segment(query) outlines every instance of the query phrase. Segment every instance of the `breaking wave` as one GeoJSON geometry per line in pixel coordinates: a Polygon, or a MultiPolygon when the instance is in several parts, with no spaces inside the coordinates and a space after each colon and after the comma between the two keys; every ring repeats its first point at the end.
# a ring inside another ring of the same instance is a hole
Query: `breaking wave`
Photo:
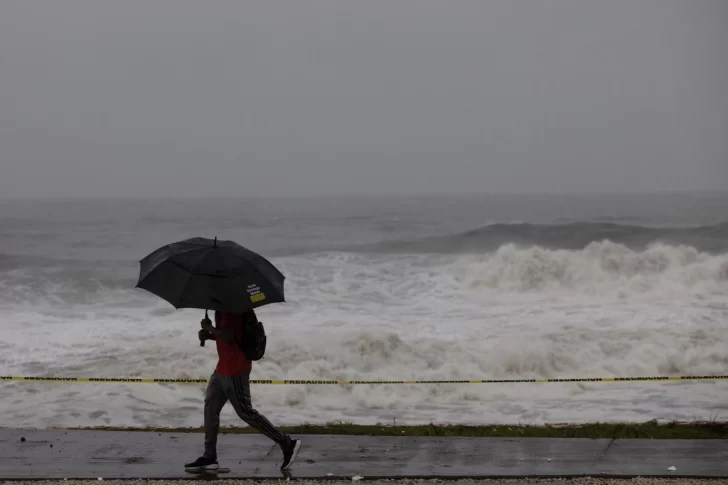
{"type": "Polygon", "coordinates": [[[507,244],[467,265],[465,282],[472,287],[485,287],[522,292],[555,289],[566,289],[598,293],[609,289],[621,292],[642,293],[652,291],[673,290],[680,291],[691,290],[710,293],[728,291],[728,253],[716,255],[700,251],[694,247],[654,244],[641,251],[634,250],[624,245],[608,242],[594,242],[579,250],[553,250],[542,247],[520,248],[513,244],[507,244]]]}
{"type": "Polygon", "coordinates": [[[431,237],[407,241],[386,241],[357,249],[362,251],[408,253],[448,253],[492,251],[503,245],[512,244],[523,246],[539,246],[551,249],[582,249],[595,242],[606,241],[624,245],[634,250],[644,250],[648,245],[656,243],[679,246],[691,246],[700,251],[715,253],[728,252],[728,221],[716,225],[688,227],[654,227],[608,223],[577,223],[546,225],[523,223],[509,224],[499,223],[452,235],[431,237]]]}
{"type": "MultiPolygon", "coordinates": [[[[704,297],[728,291],[728,223],[706,226],[661,228],[605,223],[575,223],[552,225],[518,224],[495,224],[458,234],[407,241],[389,241],[353,248],[283,257],[291,283],[303,294],[309,295],[323,284],[334,295],[350,298],[373,285],[417,286],[439,291],[486,288],[519,293],[561,289],[583,294],[634,295],[649,293],[666,295],[682,293],[687,296],[704,297]],[[453,276],[461,282],[452,288],[447,281],[453,276]],[[368,277],[363,279],[361,270],[369,267],[368,277]],[[330,285],[332,274],[338,274],[335,285],[330,285]],[[433,253],[447,257],[429,257],[433,253]],[[421,261],[412,268],[413,260],[421,261]]],[[[147,294],[134,289],[138,268],[137,261],[87,261],[0,253],[0,304],[41,305],[78,305],[111,302],[147,306],[151,301],[147,294]]]]}

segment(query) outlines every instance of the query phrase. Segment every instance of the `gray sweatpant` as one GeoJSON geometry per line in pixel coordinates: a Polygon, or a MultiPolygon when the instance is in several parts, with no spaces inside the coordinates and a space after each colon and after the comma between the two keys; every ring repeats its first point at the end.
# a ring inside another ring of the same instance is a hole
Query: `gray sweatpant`
{"type": "Polygon", "coordinates": [[[216,449],[217,439],[220,423],[220,413],[225,404],[229,401],[238,415],[245,423],[254,428],[278,444],[282,445],[289,442],[290,437],[283,434],[262,415],[257,412],[252,406],[250,392],[250,370],[233,376],[225,376],[213,373],[208,384],[205,397],[204,416],[205,438],[204,446],[205,446],[204,456],[216,458],[217,454],[216,449]]]}

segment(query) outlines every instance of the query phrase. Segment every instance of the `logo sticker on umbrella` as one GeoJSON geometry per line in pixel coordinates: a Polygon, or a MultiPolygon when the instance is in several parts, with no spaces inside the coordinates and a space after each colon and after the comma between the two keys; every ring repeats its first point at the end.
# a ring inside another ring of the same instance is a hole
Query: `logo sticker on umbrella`
{"type": "Polygon", "coordinates": [[[261,291],[259,286],[255,284],[250,284],[252,285],[248,285],[247,291],[250,296],[251,303],[258,303],[266,299],[265,294],[261,291]]]}

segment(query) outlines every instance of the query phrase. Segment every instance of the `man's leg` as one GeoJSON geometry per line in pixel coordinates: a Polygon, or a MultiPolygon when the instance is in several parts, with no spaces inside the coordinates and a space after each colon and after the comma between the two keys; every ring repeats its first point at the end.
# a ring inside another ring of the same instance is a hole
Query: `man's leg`
{"type": "Polygon", "coordinates": [[[230,376],[220,376],[224,390],[226,395],[239,417],[247,424],[260,432],[278,444],[283,445],[289,442],[290,438],[279,431],[268,419],[253,408],[251,400],[249,378],[250,370],[241,374],[230,376]]]}
{"type": "Polygon", "coordinates": [[[203,456],[207,458],[217,458],[216,444],[220,425],[220,413],[228,399],[221,385],[219,378],[216,373],[213,373],[208,384],[205,396],[204,415],[204,427],[205,431],[204,450],[203,456]]]}
{"type": "Polygon", "coordinates": [[[227,400],[219,379],[215,372],[210,379],[206,390],[204,410],[205,437],[204,444],[205,449],[203,455],[193,462],[185,464],[185,468],[190,471],[194,471],[215,470],[219,468],[216,449],[217,438],[220,422],[219,415],[227,400]]]}
{"type": "Polygon", "coordinates": [[[233,376],[223,376],[223,387],[230,401],[239,417],[250,426],[256,429],[275,442],[280,446],[283,453],[283,461],[281,467],[282,470],[286,470],[292,465],[296,458],[301,447],[301,441],[292,439],[291,437],[283,434],[262,415],[255,410],[252,406],[250,392],[250,385],[249,380],[250,370],[241,374],[233,376]]]}

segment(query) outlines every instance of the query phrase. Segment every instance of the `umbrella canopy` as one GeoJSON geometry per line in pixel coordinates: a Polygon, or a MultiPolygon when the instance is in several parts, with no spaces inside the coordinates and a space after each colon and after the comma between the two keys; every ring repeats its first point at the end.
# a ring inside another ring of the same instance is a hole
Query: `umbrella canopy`
{"type": "Polygon", "coordinates": [[[240,313],[271,303],[284,302],[284,275],[262,256],[232,241],[220,241],[204,238],[191,238],[161,247],[140,261],[140,274],[136,287],[144,289],[162,298],[177,308],[192,308],[240,313]]]}

